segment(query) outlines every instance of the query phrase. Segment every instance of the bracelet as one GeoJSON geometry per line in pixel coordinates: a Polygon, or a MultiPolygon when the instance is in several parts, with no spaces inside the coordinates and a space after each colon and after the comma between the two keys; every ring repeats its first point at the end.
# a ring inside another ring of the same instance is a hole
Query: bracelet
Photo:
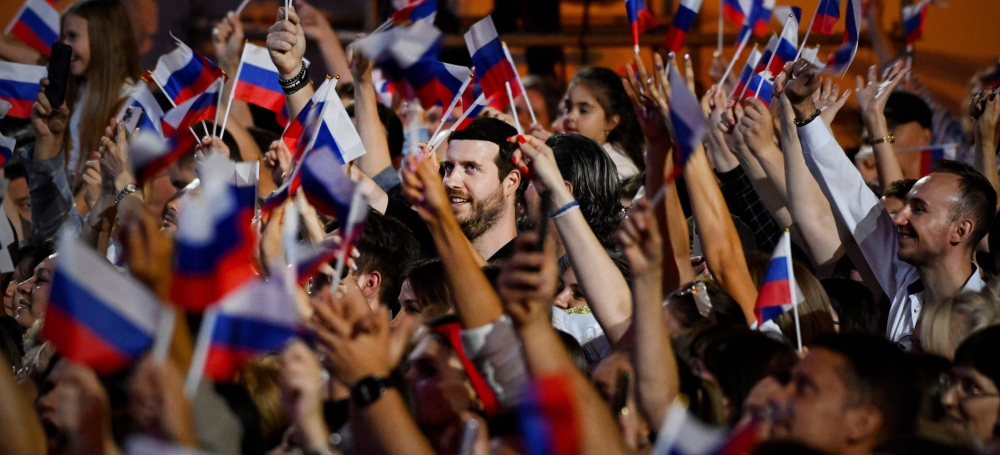
{"type": "Polygon", "coordinates": [[[895,142],[894,135],[890,134],[890,135],[877,139],[870,139],[866,141],[868,145],[872,146],[883,143],[887,143],[891,144],[895,142]]]}
{"type": "Polygon", "coordinates": [[[550,216],[551,219],[557,219],[563,216],[570,211],[574,209],[579,209],[579,202],[575,200],[568,203],[551,213],[550,216]]]}
{"type": "Polygon", "coordinates": [[[115,205],[118,205],[123,198],[128,195],[139,190],[139,188],[134,184],[127,184],[117,195],[115,201],[115,205]]]}
{"type": "Polygon", "coordinates": [[[295,93],[305,87],[310,81],[308,77],[308,71],[307,67],[303,62],[302,68],[298,74],[290,79],[286,80],[279,77],[278,80],[279,84],[286,95],[290,95],[295,93]]]}
{"type": "Polygon", "coordinates": [[[798,127],[802,127],[816,119],[816,118],[820,116],[821,112],[821,110],[817,108],[812,116],[805,120],[801,121],[797,120],[793,120],[794,124],[798,127]]]}

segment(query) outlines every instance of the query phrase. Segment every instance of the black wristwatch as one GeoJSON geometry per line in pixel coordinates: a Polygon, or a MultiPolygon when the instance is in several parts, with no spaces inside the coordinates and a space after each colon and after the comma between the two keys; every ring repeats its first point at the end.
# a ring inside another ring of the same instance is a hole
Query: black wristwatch
{"type": "Polygon", "coordinates": [[[367,407],[379,399],[392,385],[387,379],[377,376],[368,376],[357,382],[351,391],[351,397],[355,405],[360,408],[367,407]]]}

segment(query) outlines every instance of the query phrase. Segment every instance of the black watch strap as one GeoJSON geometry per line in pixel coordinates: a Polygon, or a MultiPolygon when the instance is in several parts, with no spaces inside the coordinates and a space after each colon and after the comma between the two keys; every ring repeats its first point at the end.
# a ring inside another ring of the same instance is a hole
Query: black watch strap
{"type": "Polygon", "coordinates": [[[351,391],[351,398],[355,405],[360,408],[367,407],[379,399],[392,385],[387,379],[377,376],[368,376],[357,382],[351,391]]]}

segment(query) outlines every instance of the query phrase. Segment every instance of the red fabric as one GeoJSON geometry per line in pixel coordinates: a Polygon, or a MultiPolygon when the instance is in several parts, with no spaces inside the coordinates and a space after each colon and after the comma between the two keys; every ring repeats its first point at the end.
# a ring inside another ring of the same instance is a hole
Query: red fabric
{"type": "Polygon", "coordinates": [[[464,352],[464,348],[460,337],[461,325],[457,322],[445,323],[434,328],[434,332],[446,338],[458,356],[474,389],[483,405],[486,415],[491,416],[497,415],[502,411],[502,407],[488,383],[464,352]]]}

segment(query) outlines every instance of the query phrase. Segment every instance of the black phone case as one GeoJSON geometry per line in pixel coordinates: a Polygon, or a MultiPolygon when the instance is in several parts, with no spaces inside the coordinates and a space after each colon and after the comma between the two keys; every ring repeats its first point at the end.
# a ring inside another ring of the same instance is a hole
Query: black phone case
{"type": "Polygon", "coordinates": [[[45,93],[53,109],[57,109],[61,107],[65,101],[67,86],[69,75],[69,67],[73,49],[69,46],[60,42],[55,42],[52,47],[52,53],[48,69],[48,74],[49,84],[46,88],[45,93]]]}

